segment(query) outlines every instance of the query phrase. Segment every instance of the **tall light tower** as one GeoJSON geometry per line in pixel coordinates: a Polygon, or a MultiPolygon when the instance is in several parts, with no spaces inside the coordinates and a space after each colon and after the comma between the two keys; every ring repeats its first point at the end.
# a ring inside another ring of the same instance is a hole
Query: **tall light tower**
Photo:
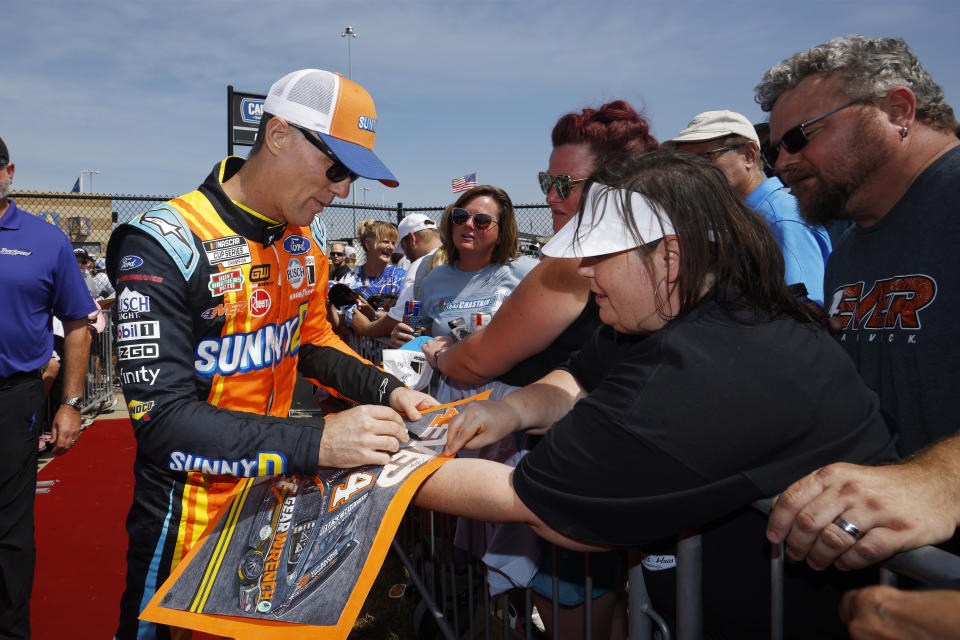
{"type": "MultiPolygon", "coordinates": [[[[348,25],[341,34],[341,38],[347,38],[348,46],[348,78],[352,81],[352,59],[351,38],[356,38],[357,34],[353,28],[354,27],[348,25]]],[[[354,181],[352,185],[353,226],[354,231],[357,229],[356,212],[356,185],[354,181]]]]}
{"type": "Polygon", "coordinates": [[[351,43],[350,38],[356,38],[357,34],[354,30],[352,26],[347,26],[342,34],[341,32],[341,37],[346,37],[348,44],[348,76],[352,81],[352,62],[351,43]]]}
{"type": "Polygon", "coordinates": [[[363,186],[359,187],[362,193],[362,205],[366,205],[365,197],[366,193],[367,192],[371,190],[371,189],[365,186],[363,186]]]}
{"type": "Polygon", "coordinates": [[[87,169],[83,169],[80,171],[81,177],[80,193],[84,193],[83,184],[83,174],[89,174],[88,194],[93,192],[92,185],[92,178],[93,174],[98,174],[101,172],[99,170],[87,169]]]}

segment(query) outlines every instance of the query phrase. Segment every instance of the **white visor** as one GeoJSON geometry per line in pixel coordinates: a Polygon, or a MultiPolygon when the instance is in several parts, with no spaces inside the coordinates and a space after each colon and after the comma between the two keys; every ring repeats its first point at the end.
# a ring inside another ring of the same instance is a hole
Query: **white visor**
{"type": "Polygon", "coordinates": [[[542,253],[547,256],[562,258],[579,258],[611,254],[638,247],[675,233],[669,217],[658,207],[654,207],[640,193],[593,183],[586,190],[583,212],[578,227],[577,220],[572,219],[543,246],[542,253]],[[629,208],[640,239],[628,226],[625,219],[628,209],[625,204],[629,197],[629,208]]]}

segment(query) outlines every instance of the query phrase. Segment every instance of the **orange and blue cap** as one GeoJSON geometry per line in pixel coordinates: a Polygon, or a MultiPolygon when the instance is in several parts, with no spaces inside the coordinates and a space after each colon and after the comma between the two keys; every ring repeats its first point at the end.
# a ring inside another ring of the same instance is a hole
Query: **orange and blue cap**
{"type": "Polygon", "coordinates": [[[395,177],[373,152],[377,120],[373,99],[365,89],[352,81],[332,72],[315,69],[303,69],[288,74],[272,85],[263,106],[263,111],[282,118],[289,123],[317,133],[341,162],[359,176],[377,180],[389,187],[395,187],[399,184],[395,177]]]}

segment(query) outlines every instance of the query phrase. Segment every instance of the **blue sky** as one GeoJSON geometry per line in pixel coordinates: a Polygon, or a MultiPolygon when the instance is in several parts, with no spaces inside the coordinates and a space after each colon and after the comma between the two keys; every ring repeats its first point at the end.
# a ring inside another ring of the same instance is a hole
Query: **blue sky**
{"type": "Polygon", "coordinates": [[[313,67],[348,73],[348,44],[339,34],[351,24],[359,35],[351,44],[353,78],[371,92],[378,108],[377,152],[402,183],[396,190],[361,179],[356,202],[439,206],[451,201],[450,179],[476,170],[480,181],[504,187],[518,204],[543,201],[534,174],[547,165],[552,124],[564,113],[622,97],[646,114],[658,139],[672,138],[698,111],[723,108],[737,109],[756,122],[765,117],[753,100],[753,88],[767,68],[779,60],[837,35],[857,34],[904,37],[956,107],[960,107],[960,37],[960,3],[924,1],[908,3],[879,0],[868,2],[708,2],[644,0],[587,3],[564,0],[512,2],[402,1],[229,2],[225,0],[144,0],[137,2],[6,0],[0,10],[4,26],[5,62],[0,73],[3,95],[0,128],[17,168],[15,190],[69,190],[82,169],[97,169],[93,190],[119,194],[176,195],[193,189],[226,153],[226,87],[263,94],[276,79],[297,68],[313,67]]]}

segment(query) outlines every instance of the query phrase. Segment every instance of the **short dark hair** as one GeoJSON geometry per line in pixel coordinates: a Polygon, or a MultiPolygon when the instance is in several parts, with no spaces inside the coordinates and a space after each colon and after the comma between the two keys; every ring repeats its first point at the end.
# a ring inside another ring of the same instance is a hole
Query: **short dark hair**
{"type": "Polygon", "coordinates": [[[276,116],[267,112],[263,112],[259,123],[254,142],[251,147],[248,158],[253,156],[258,153],[263,144],[263,140],[266,134],[266,128],[269,121],[276,116]]]}

